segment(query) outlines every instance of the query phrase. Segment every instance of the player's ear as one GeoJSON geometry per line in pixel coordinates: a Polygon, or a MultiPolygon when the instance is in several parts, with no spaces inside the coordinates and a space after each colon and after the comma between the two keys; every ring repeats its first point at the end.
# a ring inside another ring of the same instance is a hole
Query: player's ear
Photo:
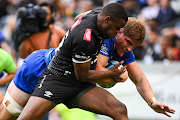
{"type": "Polygon", "coordinates": [[[104,19],[104,21],[108,23],[109,21],[110,23],[110,16],[105,16],[104,19]]]}

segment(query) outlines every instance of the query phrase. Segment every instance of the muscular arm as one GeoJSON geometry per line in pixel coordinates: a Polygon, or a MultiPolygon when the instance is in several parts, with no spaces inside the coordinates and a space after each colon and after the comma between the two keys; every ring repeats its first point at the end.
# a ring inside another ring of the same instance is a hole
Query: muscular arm
{"type": "Polygon", "coordinates": [[[123,73],[124,71],[124,69],[120,70],[118,68],[119,65],[123,63],[120,63],[114,66],[115,69],[111,70],[103,71],[90,70],[90,65],[91,61],[84,63],[75,63],[73,62],[74,67],[77,80],[79,80],[83,82],[91,81],[99,83],[114,83],[114,80],[113,79],[116,79],[120,76],[119,75],[123,73]],[[108,79],[110,78],[114,78],[112,79],[108,79]]]}
{"type": "Polygon", "coordinates": [[[138,91],[145,101],[148,102],[148,100],[152,97],[154,97],[154,94],[150,85],[146,77],[140,68],[136,61],[128,64],[127,63],[127,68],[129,75],[130,78],[134,84],[135,84],[138,91]]]}
{"type": "Polygon", "coordinates": [[[167,113],[170,112],[168,113],[173,113],[174,115],[175,111],[175,110],[171,108],[167,105],[160,102],[157,102],[154,96],[154,94],[150,85],[146,77],[142,71],[141,70],[138,64],[136,63],[138,62],[132,62],[134,63],[129,63],[127,66],[127,68],[129,75],[130,78],[134,83],[135,84],[138,91],[144,100],[149,104],[152,109],[158,113],[161,113],[169,117],[172,117],[167,113]]]}

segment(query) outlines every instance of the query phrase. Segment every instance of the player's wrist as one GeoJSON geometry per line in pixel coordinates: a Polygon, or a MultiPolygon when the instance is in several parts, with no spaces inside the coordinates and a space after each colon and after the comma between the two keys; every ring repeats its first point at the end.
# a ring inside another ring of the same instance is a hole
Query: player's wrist
{"type": "Polygon", "coordinates": [[[112,78],[114,82],[117,83],[117,81],[113,76],[113,72],[109,70],[110,71],[110,75],[109,73],[111,80],[112,78]]]}
{"type": "Polygon", "coordinates": [[[148,105],[151,107],[153,106],[151,105],[155,102],[157,102],[155,97],[151,97],[148,101],[148,105]]]}

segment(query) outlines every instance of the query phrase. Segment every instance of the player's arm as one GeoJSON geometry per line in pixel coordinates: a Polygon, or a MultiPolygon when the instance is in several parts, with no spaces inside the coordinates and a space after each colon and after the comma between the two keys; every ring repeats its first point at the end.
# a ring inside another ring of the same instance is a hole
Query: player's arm
{"type": "Polygon", "coordinates": [[[11,81],[15,75],[17,71],[17,69],[16,69],[11,73],[10,73],[6,76],[2,78],[0,78],[0,86],[5,84],[11,81]]]}
{"type": "MultiPolygon", "coordinates": [[[[109,69],[105,68],[105,67],[108,62],[109,57],[108,59],[108,57],[101,54],[98,55],[98,56],[96,68],[97,71],[106,71],[109,69]]],[[[120,78],[116,80],[118,81],[116,82],[123,82],[127,80],[128,78],[128,72],[126,71],[118,77],[120,78]]]]}
{"type": "Polygon", "coordinates": [[[91,81],[100,83],[107,83],[107,80],[106,82],[105,82],[104,78],[108,78],[106,80],[109,78],[111,78],[114,80],[110,80],[108,83],[114,83],[117,78],[119,78],[119,75],[125,72],[126,70],[126,66],[122,67],[119,71],[118,66],[124,63],[122,62],[121,62],[116,65],[109,70],[105,71],[102,71],[90,70],[91,62],[95,62],[90,60],[92,60],[91,56],[93,55],[93,50],[96,49],[94,45],[95,45],[94,41],[96,41],[93,35],[91,35],[93,31],[90,30],[88,34],[84,33],[76,35],[76,37],[73,43],[73,54],[72,58],[75,74],[77,80],[84,82],[91,81]],[[85,38],[90,38],[90,41],[89,39],[87,43],[87,40],[85,38]],[[84,39],[82,40],[81,40],[82,38],[84,39]],[[84,36],[86,37],[82,37],[83,36],[84,36]]]}
{"type": "Polygon", "coordinates": [[[105,67],[108,62],[108,57],[101,54],[98,54],[97,62],[96,69],[98,71],[106,71],[109,69],[105,68],[105,67]]]}
{"type": "Polygon", "coordinates": [[[107,71],[102,71],[90,70],[90,67],[91,61],[89,61],[85,63],[77,63],[73,62],[75,72],[77,80],[84,82],[93,81],[93,82],[102,83],[112,83],[116,82],[113,80],[118,78],[120,74],[122,74],[126,71],[126,67],[123,67],[120,71],[118,68],[119,65],[123,64],[123,62],[121,62],[113,67],[111,67],[113,68],[107,71]],[[111,79],[108,78],[113,78],[111,79]]]}
{"type": "MultiPolygon", "coordinates": [[[[17,71],[17,69],[16,64],[15,64],[13,59],[11,55],[7,53],[7,55],[5,57],[6,61],[5,62],[7,63],[0,63],[5,65],[3,71],[6,71],[7,72],[7,76],[2,76],[4,77],[0,78],[0,86],[5,84],[11,81],[15,75],[17,71]]],[[[1,70],[0,72],[2,72],[1,70]]]]}
{"type": "Polygon", "coordinates": [[[126,65],[127,67],[128,73],[130,78],[134,84],[135,84],[138,91],[142,97],[150,106],[153,110],[159,113],[162,113],[168,116],[169,117],[171,116],[166,112],[173,113],[176,111],[174,110],[167,105],[164,104],[160,102],[157,102],[155,98],[154,94],[150,85],[148,81],[148,80],[145,75],[140,68],[136,61],[131,63],[130,63],[126,65]]]}

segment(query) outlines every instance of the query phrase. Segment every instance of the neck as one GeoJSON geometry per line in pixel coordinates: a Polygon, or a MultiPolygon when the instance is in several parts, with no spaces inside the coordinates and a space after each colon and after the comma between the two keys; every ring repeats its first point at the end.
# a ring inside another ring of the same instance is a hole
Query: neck
{"type": "Polygon", "coordinates": [[[103,21],[103,16],[102,16],[98,14],[97,17],[97,30],[100,36],[103,37],[102,30],[102,26],[101,28],[103,21]]]}

